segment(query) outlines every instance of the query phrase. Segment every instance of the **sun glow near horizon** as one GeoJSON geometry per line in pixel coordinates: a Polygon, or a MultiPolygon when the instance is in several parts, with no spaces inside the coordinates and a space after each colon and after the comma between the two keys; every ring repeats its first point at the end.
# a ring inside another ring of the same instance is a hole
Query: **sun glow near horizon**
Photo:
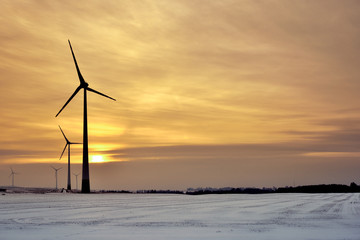
{"type": "Polygon", "coordinates": [[[91,161],[89,162],[94,163],[102,163],[107,162],[102,155],[93,155],[95,156],[91,156],[91,161]]]}
{"type": "MultiPolygon", "coordinates": [[[[94,155],[90,156],[90,163],[106,163],[115,162],[119,162],[119,160],[117,159],[112,158],[112,156],[107,154],[105,155],[94,155]]],[[[125,161],[127,160],[123,160],[121,161],[125,161]]]]}

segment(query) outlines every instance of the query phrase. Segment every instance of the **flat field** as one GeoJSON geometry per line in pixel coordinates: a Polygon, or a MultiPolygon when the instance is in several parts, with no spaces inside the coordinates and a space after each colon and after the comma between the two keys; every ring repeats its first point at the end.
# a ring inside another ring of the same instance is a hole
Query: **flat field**
{"type": "Polygon", "coordinates": [[[58,193],[48,194],[10,194],[0,195],[0,240],[27,239],[72,239],[76,240],[105,239],[131,239],[135,240],[150,239],[187,239],[256,239],[277,239],[320,239],[329,240],[333,239],[360,240],[360,194],[305,194],[211,195],[192,196],[186,195],[144,194],[65,194],[58,193]]]}

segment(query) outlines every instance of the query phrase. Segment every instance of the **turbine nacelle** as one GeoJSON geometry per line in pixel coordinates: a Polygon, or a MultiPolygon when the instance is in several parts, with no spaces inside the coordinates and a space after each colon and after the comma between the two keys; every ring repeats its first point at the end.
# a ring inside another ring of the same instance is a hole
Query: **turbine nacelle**
{"type": "Polygon", "coordinates": [[[53,168],[55,171],[56,172],[61,169],[62,169],[62,167],[58,168],[56,168],[52,166],[50,167],[53,168]]]}
{"type": "Polygon", "coordinates": [[[11,174],[8,176],[10,177],[14,175],[18,174],[20,173],[15,172],[10,166],[11,174]]]}
{"type": "Polygon", "coordinates": [[[74,142],[70,142],[64,133],[60,126],[59,124],[59,126],[60,130],[64,137],[66,141],[66,144],[59,159],[59,161],[62,157],[67,147],[71,145],[72,144],[82,144],[80,143],[74,142]]]}
{"type": "Polygon", "coordinates": [[[89,84],[88,83],[84,81],[85,82],[81,82],[80,87],[86,89],[88,88],[89,84]]]}

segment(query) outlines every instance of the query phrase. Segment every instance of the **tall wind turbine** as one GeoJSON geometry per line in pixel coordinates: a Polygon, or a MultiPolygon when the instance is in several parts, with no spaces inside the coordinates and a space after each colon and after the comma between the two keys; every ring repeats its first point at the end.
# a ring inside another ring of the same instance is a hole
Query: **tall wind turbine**
{"type": "Polygon", "coordinates": [[[66,144],[59,159],[60,160],[64,153],[67,147],[68,149],[68,175],[67,190],[71,190],[71,181],[70,164],[70,145],[73,144],[79,144],[81,143],[77,143],[71,142],[68,140],[60,126],[59,127],[66,141],[66,144]]]}
{"type": "Polygon", "coordinates": [[[11,171],[11,175],[10,173],[9,177],[12,177],[12,187],[14,187],[14,175],[19,174],[15,172],[14,171],[11,167],[10,169],[11,171]]]}
{"type": "Polygon", "coordinates": [[[78,178],[77,178],[79,174],[80,173],[74,174],[76,173],[73,173],[76,178],[76,190],[78,190],[78,178]]]}
{"type": "Polygon", "coordinates": [[[57,114],[56,118],[60,113],[67,105],[80,90],[83,89],[84,91],[84,99],[83,124],[83,157],[82,180],[82,193],[90,193],[89,165],[88,144],[88,138],[87,115],[87,91],[93,92],[110,99],[116,101],[115,99],[108,96],[93,89],[89,87],[89,85],[84,79],[79,69],[73,50],[70,41],[68,40],[77,72],[80,83],[80,84],[68,100],[60,110],[57,114]]]}
{"type": "Polygon", "coordinates": [[[58,189],[58,181],[57,174],[58,170],[62,169],[62,167],[58,168],[56,168],[52,166],[51,166],[55,171],[56,185],[56,189],[58,189]]]}

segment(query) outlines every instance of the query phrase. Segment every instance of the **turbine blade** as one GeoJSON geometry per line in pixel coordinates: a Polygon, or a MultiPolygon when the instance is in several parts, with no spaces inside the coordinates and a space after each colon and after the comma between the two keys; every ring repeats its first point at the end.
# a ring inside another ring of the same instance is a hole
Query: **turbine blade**
{"type": "Polygon", "coordinates": [[[72,53],[73,59],[75,63],[76,68],[81,85],[83,83],[85,83],[85,81],[79,69],[74,53],[71,45],[70,40],[68,40],[70,47],[72,53]]]}
{"type": "Polygon", "coordinates": [[[81,86],[79,86],[68,100],[65,104],[56,115],[55,117],[57,117],[60,113],[67,105],[72,99],[79,91],[81,88],[81,86]]]}
{"type": "Polygon", "coordinates": [[[69,142],[64,133],[60,126],[61,125],[58,125],[66,141],[69,142]]]}
{"type": "Polygon", "coordinates": [[[81,144],[83,143],[71,142],[68,144],[81,144]]]}
{"type": "Polygon", "coordinates": [[[49,167],[53,168],[54,170],[56,169],[52,166],[49,167]]]}
{"type": "Polygon", "coordinates": [[[59,159],[59,161],[62,157],[65,151],[68,144],[67,142],[66,144],[59,159]]]}
{"type": "Polygon", "coordinates": [[[113,98],[104,94],[97,91],[93,89],[88,87],[87,90],[91,91],[92,92],[96,93],[103,96],[113,100],[115,101],[117,100],[113,98]]]}

